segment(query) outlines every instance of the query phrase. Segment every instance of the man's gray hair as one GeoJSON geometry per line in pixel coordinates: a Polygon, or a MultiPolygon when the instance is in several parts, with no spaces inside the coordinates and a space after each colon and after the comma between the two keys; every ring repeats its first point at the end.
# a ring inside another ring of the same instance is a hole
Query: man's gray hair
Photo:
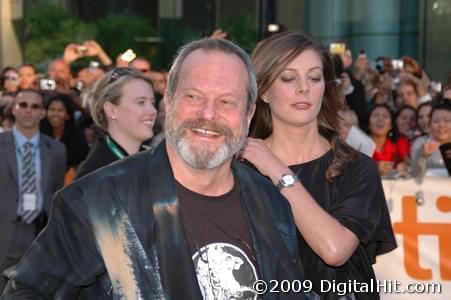
{"type": "Polygon", "coordinates": [[[167,95],[171,101],[175,94],[180,78],[180,74],[182,66],[187,56],[196,50],[202,50],[206,52],[223,52],[221,53],[236,55],[244,64],[247,70],[248,77],[247,94],[247,111],[249,111],[256,100],[257,96],[257,84],[254,69],[249,55],[242,49],[240,47],[229,41],[224,39],[208,38],[204,38],[204,39],[193,41],[181,47],[176,56],[169,72],[167,88],[167,95]]]}

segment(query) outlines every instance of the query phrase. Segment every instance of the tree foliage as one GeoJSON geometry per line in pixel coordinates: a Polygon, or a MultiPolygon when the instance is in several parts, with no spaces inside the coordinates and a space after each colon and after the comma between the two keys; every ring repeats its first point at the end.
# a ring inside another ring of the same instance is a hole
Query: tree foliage
{"type": "Polygon", "coordinates": [[[25,46],[25,58],[27,62],[38,64],[62,55],[65,47],[70,43],[81,43],[84,41],[92,39],[96,40],[114,60],[117,55],[129,48],[133,48],[136,52],[146,56],[146,45],[136,41],[136,37],[146,37],[152,35],[153,31],[147,19],[143,17],[124,15],[113,15],[91,22],[85,21],[71,14],[61,7],[38,2],[32,5],[27,11],[25,18],[25,30],[24,34],[25,46]]]}
{"type": "Polygon", "coordinates": [[[149,56],[148,49],[148,44],[137,41],[137,38],[149,37],[155,34],[155,31],[151,27],[149,22],[146,18],[126,15],[112,15],[100,20],[97,22],[98,36],[97,40],[100,44],[105,46],[111,56],[115,57],[120,53],[129,48],[131,48],[140,55],[149,56]]]}
{"type": "Polygon", "coordinates": [[[36,63],[36,64],[62,55],[65,46],[70,43],[78,43],[90,39],[95,38],[97,34],[95,24],[85,22],[67,12],[62,7],[38,4],[34,4],[30,8],[25,16],[25,57],[27,62],[36,63]]]}
{"type": "Polygon", "coordinates": [[[258,33],[255,27],[255,23],[251,15],[247,15],[239,18],[230,19],[225,22],[222,27],[229,35],[229,39],[244,49],[250,54],[257,43],[258,39],[258,33]]]}
{"type": "MultiPolygon", "coordinates": [[[[86,40],[93,39],[99,43],[114,61],[117,55],[130,47],[139,55],[150,59],[155,67],[168,68],[178,48],[184,43],[201,37],[201,33],[192,30],[186,26],[182,26],[179,20],[159,19],[159,32],[151,27],[149,20],[143,17],[128,14],[118,15],[111,15],[95,21],[85,21],[69,12],[60,6],[51,5],[46,1],[36,1],[27,9],[24,21],[25,61],[31,63],[42,66],[51,59],[62,55],[65,47],[70,43],[81,43],[86,40]],[[152,43],[139,41],[139,38],[145,38],[151,36],[161,36],[161,43],[152,43]]],[[[243,16],[238,18],[231,19],[223,23],[221,28],[229,33],[229,38],[249,52],[253,49],[257,41],[258,34],[251,16],[243,16]]],[[[88,59],[82,60],[77,63],[84,64],[88,59]]]]}

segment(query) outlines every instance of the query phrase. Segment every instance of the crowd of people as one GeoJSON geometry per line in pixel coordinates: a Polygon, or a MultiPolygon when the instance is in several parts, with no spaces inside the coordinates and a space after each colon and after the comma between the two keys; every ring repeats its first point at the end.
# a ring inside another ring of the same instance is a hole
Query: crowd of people
{"type": "MultiPolygon", "coordinates": [[[[222,35],[193,42],[181,48],[169,72],[152,70],[152,62],[124,51],[114,62],[96,41],[67,45],[61,57],[50,62],[46,75],[40,75],[33,64],[4,68],[1,75],[0,133],[0,178],[7,187],[0,203],[0,221],[6,233],[0,242],[1,288],[10,280],[4,299],[29,296],[105,299],[107,294],[134,298],[144,293],[155,297],[190,298],[219,299],[217,293],[253,298],[252,282],[231,282],[227,270],[240,270],[241,279],[307,279],[313,283],[312,289],[294,298],[339,299],[335,293],[322,293],[320,280],[367,282],[375,277],[371,266],[379,255],[393,250],[396,246],[380,177],[393,175],[423,177],[429,168],[445,168],[451,157],[451,81],[439,88],[413,58],[405,56],[398,60],[382,57],[371,63],[362,50],[354,62],[350,49],[335,53],[307,34],[292,32],[275,34],[260,41],[250,57],[222,35]],[[364,132],[373,146],[369,152],[347,143],[352,127],[364,132]],[[73,71],[70,65],[84,56],[93,58],[88,67],[73,71]],[[219,266],[219,256],[234,254],[234,266],[219,266]],[[12,268],[46,224],[45,228],[19,264],[12,268]],[[52,195],[65,185],[69,186],[57,195],[52,203],[52,195]],[[212,283],[211,276],[218,277],[219,287],[212,283]],[[186,261],[193,261],[197,280],[193,279],[193,266],[186,261]],[[152,221],[145,219],[152,212],[152,221]]],[[[345,299],[377,299],[377,293],[358,294],[350,290],[345,299]]]]}
{"type": "Polygon", "coordinates": [[[351,52],[347,50],[336,56],[336,70],[344,72],[338,75],[349,110],[342,113],[344,120],[342,124],[342,137],[346,140],[349,127],[356,126],[366,132],[376,146],[370,155],[377,164],[381,175],[423,178],[428,168],[437,168],[444,169],[439,173],[447,177],[446,162],[451,156],[448,145],[451,141],[451,78],[445,83],[431,81],[427,74],[412,57],[405,56],[400,59],[393,59],[386,57],[380,57],[373,63],[369,61],[363,51],[357,56],[351,71],[353,61],[351,52]],[[444,148],[441,154],[440,147],[444,148]]]}

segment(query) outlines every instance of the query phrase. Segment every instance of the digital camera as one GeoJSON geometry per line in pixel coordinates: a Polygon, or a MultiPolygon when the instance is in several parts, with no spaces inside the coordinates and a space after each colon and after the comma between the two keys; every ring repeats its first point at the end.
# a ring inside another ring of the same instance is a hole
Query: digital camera
{"type": "Polygon", "coordinates": [[[43,90],[55,90],[56,88],[56,81],[52,79],[41,79],[40,82],[40,89],[43,90]]]}

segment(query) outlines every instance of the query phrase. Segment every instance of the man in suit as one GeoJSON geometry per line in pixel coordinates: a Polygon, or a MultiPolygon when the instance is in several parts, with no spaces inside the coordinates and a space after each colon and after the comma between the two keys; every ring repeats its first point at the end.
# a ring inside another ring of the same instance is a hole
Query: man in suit
{"type": "MultiPolygon", "coordinates": [[[[50,211],[50,200],[55,191],[63,186],[66,156],[64,145],[46,136],[39,133],[39,122],[45,115],[42,96],[37,92],[32,90],[23,90],[16,96],[12,105],[12,113],[15,118],[15,124],[11,132],[0,133],[0,227],[2,231],[0,235],[0,269],[2,273],[7,268],[17,263],[19,259],[43,226],[50,211]]],[[[0,279],[0,289],[4,289],[5,277],[1,274],[0,279]]]]}
{"type": "MultiPolygon", "coordinates": [[[[270,280],[303,280],[303,268],[299,258],[296,230],[289,206],[275,185],[252,169],[232,158],[244,144],[255,107],[257,88],[255,76],[250,59],[244,51],[229,41],[216,39],[206,39],[192,42],[181,49],[170,71],[168,89],[165,94],[166,112],[166,138],[154,152],[146,151],[124,159],[84,176],[56,194],[49,223],[17,266],[7,274],[10,279],[2,299],[244,299],[255,299],[260,292],[255,290],[260,279],[269,284],[270,280]]],[[[307,295],[302,291],[298,293],[267,293],[264,299],[306,299],[307,295]]],[[[120,73],[115,70],[107,74],[107,84],[114,85],[120,73]]]]}

